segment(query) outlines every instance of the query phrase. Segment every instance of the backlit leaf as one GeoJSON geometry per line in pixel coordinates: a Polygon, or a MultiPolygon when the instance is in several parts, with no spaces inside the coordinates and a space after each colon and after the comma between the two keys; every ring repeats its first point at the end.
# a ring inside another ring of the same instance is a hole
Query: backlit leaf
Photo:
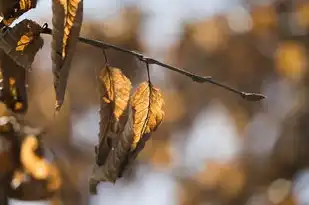
{"type": "Polygon", "coordinates": [[[112,103],[114,104],[113,109],[113,114],[116,121],[120,121],[119,120],[124,111],[127,107],[130,96],[130,92],[132,88],[130,80],[122,73],[120,69],[111,67],[106,67],[102,72],[100,76],[100,80],[101,80],[106,91],[105,96],[104,94],[103,99],[107,104],[112,103]]]}
{"type": "Polygon", "coordinates": [[[1,59],[1,72],[3,77],[1,97],[1,101],[3,101],[10,110],[16,113],[22,113],[26,112],[28,107],[28,103],[26,83],[26,69],[16,64],[11,58],[7,57],[7,55],[2,52],[1,59]]]}
{"type": "Polygon", "coordinates": [[[149,82],[143,82],[137,89],[135,93],[132,97],[132,102],[134,121],[134,141],[132,145],[132,150],[134,150],[140,142],[142,137],[146,134],[149,134],[157,129],[157,128],[161,123],[163,119],[165,114],[162,109],[164,102],[160,89],[154,88],[149,82]]]}
{"type": "Polygon", "coordinates": [[[100,102],[101,106],[100,111],[100,123],[99,146],[97,149],[97,164],[101,165],[104,163],[109,151],[113,145],[115,140],[118,134],[124,128],[120,126],[124,123],[120,123],[121,117],[124,113],[127,108],[131,90],[132,86],[130,80],[122,73],[120,69],[106,66],[108,67],[104,68],[100,74],[99,80],[100,84],[100,102]]]}
{"type": "Polygon", "coordinates": [[[30,10],[31,9],[35,8],[37,4],[37,0],[1,0],[0,5],[0,15],[2,18],[2,20],[0,20],[0,29],[4,27],[10,26],[13,22],[23,14],[30,10]]]}
{"type": "Polygon", "coordinates": [[[3,86],[1,95],[1,99],[7,106],[10,109],[14,112],[23,113],[27,111],[28,104],[27,106],[26,72],[31,66],[34,60],[36,53],[42,48],[43,44],[43,39],[39,35],[41,30],[41,26],[32,21],[26,19],[18,24],[2,33],[0,38],[1,58],[1,70],[3,81],[3,86]]]}
{"type": "Polygon", "coordinates": [[[27,69],[30,69],[35,57],[36,53],[42,48],[43,44],[43,39],[39,35],[41,31],[41,26],[33,21],[26,19],[12,27],[8,29],[4,32],[0,34],[0,47],[5,53],[7,55],[15,61],[18,65],[27,69]]]}
{"type": "Polygon", "coordinates": [[[154,87],[151,83],[143,82],[139,86],[134,94],[132,95],[131,100],[133,123],[133,129],[132,138],[133,136],[132,142],[125,160],[122,162],[118,178],[119,177],[122,177],[127,170],[129,165],[131,165],[138,155],[143,149],[146,143],[149,139],[151,135],[158,127],[161,123],[165,115],[164,111],[162,109],[164,102],[162,95],[160,90],[154,87]]]}
{"type": "Polygon", "coordinates": [[[56,109],[60,109],[63,102],[67,85],[67,81],[72,60],[76,46],[81,27],[83,16],[83,0],[52,0],[53,20],[53,30],[52,37],[53,35],[52,48],[53,74],[54,74],[54,85],[56,93],[56,109]]]}
{"type": "Polygon", "coordinates": [[[40,156],[37,155],[36,151],[39,147],[39,142],[36,136],[31,135],[27,136],[26,136],[22,143],[20,153],[20,158],[22,166],[25,170],[26,172],[30,174],[30,176],[37,180],[44,180],[48,181],[48,186],[49,190],[54,191],[58,189],[60,187],[61,183],[61,179],[59,175],[58,169],[52,164],[40,156]]]}
{"type": "Polygon", "coordinates": [[[128,118],[125,126],[122,132],[117,134],[116,139],[118,140],[114,144],[110,151],[109,151],[104,164],[102,165],[96,165],[93,170],[93,174],[90,181],[90,190],[92,193],[96,193],[96,185],[101,181],[108,181],[114,183],[122,174],[124,168],[127,164],[127,159],[130,154],[130,150],[133,140],[133,114],[130,106],[128,109],[128,118]]]}

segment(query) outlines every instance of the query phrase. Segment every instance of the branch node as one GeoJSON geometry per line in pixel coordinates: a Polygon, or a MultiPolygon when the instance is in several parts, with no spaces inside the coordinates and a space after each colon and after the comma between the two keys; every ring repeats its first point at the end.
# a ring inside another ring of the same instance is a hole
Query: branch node
{"type": "Polygon", "coordinates": [[[212,80],[212,77],[210,76],[193,76],[191,77],[194,82],[201,83],[208,82],[206,81],[212,80]]]}
{"type": "Polygon", "coordinates": [[[250,93],[242,92],[241,94],[241,98],[242,97],[246,100],[251,101],[253,102],[262,100],[266,98],[267,98],[267,97],[261,94],[254,93],[250,93]]]}

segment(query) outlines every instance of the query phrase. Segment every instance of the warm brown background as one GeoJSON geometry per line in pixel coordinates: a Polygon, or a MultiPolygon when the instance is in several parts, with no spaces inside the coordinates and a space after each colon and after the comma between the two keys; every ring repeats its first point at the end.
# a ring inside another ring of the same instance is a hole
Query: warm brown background
{"type": "MultiPolygon", "coordinates": [[[[261,103],[249,103],[234,95],[212,85],[198,84],[185,77],[157,67],[152,67],[153,82],[163,90],[166,103],[165,107],[166,115],[165,121],[149,142],[139,157],[139,164],[131,179],[122,179],[114,186],[110,184],[101,184],[99,196],[93,197],[88,196],[88,178],[91,172],[94,154],[94,146],[97,142],[98,118],[98,96],[94,73],[104,65],[102,53],[96,49],[80,44],[77,50],[70,79],[66,102],[60,115],[55,120],[53,116],[54,96],[51,73],[50,50],[50,36],[46,36],[44,49],[37,56],[29,79],[30,105],[26,120],[37,126],[48,126],[49,132],[45,139],[47,145],[56,150],[61,162],[61,168],[66,177],[61,200],[67,205],[106,204],[121,204],[200,205],[204,204],[219,205],[280,205],[308,204],[308,173],[306,169],[309,163],[309,86],[308,59],[309,37],[309,1],[277,0],[270,4],[257,5],[255,0],[242,0],[244,7],[230,6],[228,12],[208,17],[204,17],[181,25],[179,37],[164,35],[147,35],[149,19],[158,17],[161,13],[143,12],[139,8],[132,6],[124,7],[121,1],[117,1],[121,8],[115,16],[101,20],[85,19],[82,31],[82,36],[105,41],[130,49],[136,50],[161,59],[168,63],[202,75],[211,75],[218,80],[249,92],[261,92],[269,97],[261,103]],[[175,43],[164,43],[173,38],[175,43]]],[[[110,50],[108,54],[110,64],[122,69],[135,85],[145,79],[146,75],[144,66],[132,57],[110,50]]],[[[170,4],[159,4],[171,7],[174,18],[181,18],[182,13],[175,12],[172,7],[177,1],[170,0],[170,4]]],[[[50,16],[41,12],[39,22],[50,22],[50,16]]],[[[89,1],[88,8],[93,7],[95,0],[89,1]]],[[[42,2],[38,7],[38,11],[44,7],[42,2]]],[[[91,16],[91,9],[84,14],[91,16]]],[[[168,28],[162,21],[162,29],[168,28]]],[[[160,26],[157,27],[156,34],[160,33],[160,26]]],[[[30,16],[36,16],[34,11],[30,16]]]]}

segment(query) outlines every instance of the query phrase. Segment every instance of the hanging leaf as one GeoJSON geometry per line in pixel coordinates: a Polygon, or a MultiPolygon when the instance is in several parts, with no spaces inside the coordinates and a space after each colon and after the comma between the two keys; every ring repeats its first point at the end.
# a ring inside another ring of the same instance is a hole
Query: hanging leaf
{"type": "Polygon", "coordinates": [[[0,18],[1,16],[0,23],[0,29],[4,27],[10,26],[13,22],[23,14],[32,9],[36,7],[37,3],[37,0],[1,0],[0,5],[0,18]]]}
{"type": "Polygon", "coordinates": [[[113,116],[115,120],[116,123],[119,122],[120,118],[124,112],[127,107],[130,96],[130,93],[132,88],[130,80],[124,75],[120,69],[107,66],[102,72],[100,76],[100,79],[104,87],[105,93],[103,93],[103,98],[104,102],[108,104],[112,103],[113,105],[113,116]]]}
{"type": "MultiPolygon", "coordinates": [[[[40,35],[41,30],[41,26],[33,21],[25,19],[13,27],[8,29],[4,32],[0,34],[0,49],[2,49],[6,55],[7,55],[15,61],[17,65],[25,68],[30,69],[33,62],[36,54],[42,47],[44,42],[40,35]]],[[[2,60],[6,59],[5,55],[2,60]]]]}
{"type": "Polygon", "coordinates": [[[58,189],[61,185],[61,180],[58,169],[51,163],[50,163],[45,159],[43,158],[43,154],[41,154],[42,150],[42,149],[38,140],[36,136],[32,135],[31,135],[24,137],[20,150],[20,159],[22,166],[24,169],[33,179],[47,181],[47,187],[50,191],[54,191],[58,189]]]}
{"type": "Polygon", "coordinates": [[[59,110],[63,103],[64,98],[67,85],[67,81],[72,60],[81,28],[83,17],[83,0],[53,0],[52,3],[53,16],[52,51],[53,70],[54,80],[54,84],[56,95],[56,109],[59,110]]]}
{"type": "Polygon", "coordinates": [[[26,112],[28,107],[27,103],[26,74],[26,69],[30,69],[35,57],[36,53],[42,48],[43,44],[43,39],[39,35],[41,28],[38,24],[30,20],[26,19],[21,22],[12,28],[8,29],[1,35],[0,40],[0,48],[4,51],[0,51],[1,67],[1,72],[3,80],[2,84],[3,84],[1,96],[1,99],[13,112],[22,113],[26,112]]]}
{"type": "Polygon", "coordinates": [[[93,176],[90,183],[90,191],[95,194],[96,190],[96,185],[101,181],[108,181],[115,182],[119,175],[123,162],[126,158],[133,140],[133,131],[132,127],[133,125],[131,108],[128,108],[128,104],[132,87],[130,80],[122,73],[120,69],[107,66],[102,70],[99,77],[100,87],[100,101],[101,105],[100,114],[100,124],[99,145],[96,149],[96,164],[93,171],[93,176]]]}
{"type": "Polygon", "coordinates": [[[123,163],[120,170],[119,177],[122,177],[128,166],[135,160],[138,155],[143,149],[146,143],[149,139],[151,135],[158,127],[162,122],[165,114],[162,109],[164,102],[161,91],[148,82],[141,83],[132,97],[131,103],[133,110],[133,120],[134,118],[133,133],[134,131],[133,141],[131,145],[130,152],[127,156],[126,160],[123,163]]]}
{"type": "Polygon", "coordinates": [[[128,118],[125,126],[122,132],[117,135],[117,140],[115,144],[110,151],[107,156],[105,162],[102,166],[96,165],[93,170],[93,174],[90,180],[90,192],[94,194],[96,193],[96,188],[97,184],[101,181],[106,181],[114,183],[119,177],[122,172],[123,166],[127,159],[133,140],[133,120],[132,109],[130,106],[128,109],[128,118]]]}
{"type": "Polygon", "coordinates": [[[151,83],[145,82],[141,83],[132,97],[132,105],[134,112],[134,141],[132,145],[132,150],[135,150],[143,137],[144,135],[149,134],[156,130],[161,123],[165,115],[162,109],[164,102],[160,89],[154,88],[151,83]]]}
{"type": "MultiPolygon", "coordinates": [[[[124,172],[129,164],[135,159],[138,154],[143,148],[146,142],[149,138],[152,132],[154,132],[161,123],[163,119],[164,115],[162,108],[164,101],[161,93],[158,88],[154,88],[149,82],[145,82],[140,85],[135,93],[132,97],[130,106],[127,108],[128,112],[126,124],[123,131],[114,138],[115,143],[106,154],[104,163],[100,165],[98,163],[93,170],[93,175],[90,181],[90,190],[92,193],[96,193],[96,186],[101,181],[108,181],[114,183],[118,178],[122,177],[124,172]]],[[[111,103],[110,98],[106,98],[105,101],[111,103]]],[[[114,116],[117,116],[114,111],[114,116]]]]}
{"type": "Polygon", "coordinates": [[[124,122],[127,119],[121,119],[125,112],[127,108],[131,90],[132,88],[130,80],[122,73],[120,69],[106,66],[108,67],[103,69],[100,75],[100,81],[101,87],[100,91],[101,95],[100,98],[101,103],[100,116],[100,122],[99,147],[97,151],[97,164],[102,165],[107,157],[108,153],[113,145],[118,133],[122,131],[124,122]]]}
{"type": "Polygon", "coordinates": [[[23,67],[19,66],[10,58],[2,52],[1,71],[3,80],[2,83],[1,101],[3,101],[10,110],[16,113],[24,113],[27,111],[28,105],[27,93],[26,82],[26,71],[23,67]]]}
{"type": "MultiPolygon", "coordinates": [[[[32,134],[24,136],[27,133],[22,132],[23,134],[22,139],[20,139],[20,152],[19,161],[20,159],[20,164],[19,168],[15,171],[10,184],[8,188],[8,197],[24,201],[33,201],[50,199],[59,189],[61,185],[61,178],[58,170],[55,165],[47,161],[44,157],[43,147],[39,141],[38,137],[32,134]]],[[[30,131],[30,133],[35,133],[38,131],[30,131]]]]}
{"type": "Polygon", "coordinates": [[[112,103],[107,104],[103,99],[103,97],[101,97],[100,102],[100,120],[99,125],[100,129],[99,138],[99,145],[95,147],[96,155],[96,163],[99,165],[103,165],[105,161],[109,151],[111,150],[112,146],[112,136],[108,136],[107,134],[111,123],[113,109],[112,108],[112,103]]]}

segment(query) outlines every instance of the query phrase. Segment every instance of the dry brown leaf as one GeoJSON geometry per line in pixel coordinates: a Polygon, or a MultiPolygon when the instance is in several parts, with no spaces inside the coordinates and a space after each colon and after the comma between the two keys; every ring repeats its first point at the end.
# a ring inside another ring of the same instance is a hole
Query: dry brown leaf
{"type": "Polygon", "coordinates": [[[132,88],[130,80],[124,75],[120,69],[111,67],[107,67],[101,72],[100,79],[107,93],[103,96],[103,100],[108,104],[112,102],[114,103],[113,115],[118,122],[121,116],[124,112],[127,107],[130,96],[130,93],[132,88]]]}
{"type": "Polygon", "coordinates": [[[123,114],[128,106],[128,102],[130,97],[131,90],[132,88],[130,80],[122,73],[120,69],[106,66],[108,67],[104,68],[100,74],[99,80],[100,84],[100,127],[99,139],[100,141],[96,151],[97,157],[97,164],[100,165],[104,164],[109,152],[114,145],[117,140],[117,137],[124,127],[124,123],[120,119],[123,114]]]}
{"type": "Polygon", "coordinates": [[[38,141],[35,136],[27,136],[24,140],[21,147],[20,156],[21,161],[23,165],[27,172],[28,172],[36,179],[46,179],[48,176],[48,166],[46,161],[35,154],[35,151],[38,147],[38,141]]]}
{"type": "Polygon", "coordinates": [[[2,59],[7,59],[8,57],[12,59],[17,65],[22,67],[26,69],[30,69],[37,53],[43,46],[44,42],[42,37],[40,35],[41,30],[41,26],[35,22],[28,19],[24,19],[12,27],[10,27],[3,32],[0,38],[0,47],[6,56],[2,57],[2,59]]]}
{"type": "Polygon", "coordinates": [[[128,164],[127,162],[128,156],[130,153],[130,148],[132,144],[133,138],[133,118],[132,111],[131,107],[128,107],[128,118],[124,127],[123,131],[117,134],[116,138],[113,148],[109,148],[108,152],[105,152],[105,156],[104,163],[98,164],[98,163],[94,166],[93,170],[93,174],[90,180],[90,193],[96,193],[96,188],[97,184],[101,181],[107,181],[115,183],[118,178],[121,177],[124,170],[128,164]]]}
{"type": "Polygon", "coordinates": [[[4,1],[2,0],[0,3],[0,13],[1,13],[3,18],[1,22],[0,23],[0,28],[2,28],[4,26],[9,26],[17,19],[22,15],[28,11],[36,7],[37,3],[37,0],[22,0],[14,1],[10,0],[4,1]]]}
{"type": "Polygon", "coordinates": [[[145,134],[148,134],[156,130],[161,123],[163,119],[165,114],[162,109],[164,102],[160,89],[154,88],[151,84],[147,82],[141,83],[132,97],[132,103],[134,123],[133,129],[134,131],[134,140],[132,146],[132,150],[134,150],[141,139],[145,134]]]}
{"type": "Polygon", "coordinates": [[[59,110],[63,104],[67,87],[67,82],[70,72],[72,60],[75,52],[80,32],[83,19],[83,0],[52,0],[52,9],[53,15],[52,20],[53,24],[52,41],[52,56],[53,68],[54,84],[56,95],[56,109],[59,110]]]}
{"type": "Polygon", "coordinates": [[[61,185],[61,177],[60,177],[58,169],[52,164],[48,162],[43,158],[37,156],[35,152],[38,147],[39,142],[37,138],[32,135],[28,135],[30,136],[25,137],[21,146],[20,155],[20,159],[24,169],[28,173],[34,178],[38,180],[47,180],[49,181],[48,186],[49,190],[53,191],[58,189],[61,185]]]}
{"type": "Polygon", "coordinates": [[[71,30],[74,24],[75,18],[77,13],[78,7],[81,1],[82,0],[59,0],[60,4],[63,6],[65,15],[64,30],[63,40],[62,57],[64,59],[66,55],[66,47],[68,43],[69,35],[70,37],[71,30]]]}

